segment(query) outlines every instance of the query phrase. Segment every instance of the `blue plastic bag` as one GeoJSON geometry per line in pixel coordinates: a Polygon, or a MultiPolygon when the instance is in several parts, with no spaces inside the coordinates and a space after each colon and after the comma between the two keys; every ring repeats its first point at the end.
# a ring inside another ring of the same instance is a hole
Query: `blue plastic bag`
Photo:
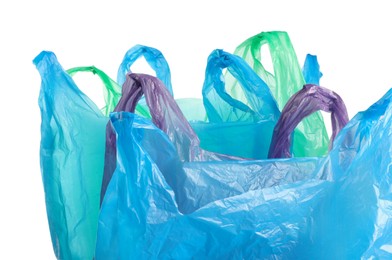
{"type": "MultiPolygon", "coordinates": [[[[102,113],[110,111],[111,101],[102,110],[98,108],[88,96],[81,92],[70,76],[61,66],[52,52],[41,52],[33,61],[40,73],[42,80],[39,98],[39,104],[42,118],[41,129],[40,162],[45,195],[46,208],[53,247],[57,259],[92,259],[94,254],[98,219],[100,191],[104,166],[105,132],[108,116],[102,113]]],[[[105,90],[111,92],[111,96],[115,99],[117,92],[115,88],[105,90]]]]}
{"type": "MultiPolygon", "coordinates": [[[[272,254],[273,245],[269,245],[269,240],[256,232],[268,234],[270,230],[267,220],[261,221],[263,215],[273,211],[266,203],[270,200],[274,200],[275,193],[281,192],[287,196],[286,201],[276,205],[285,209],[285,213],[280,216],[287,221],[294,216],[300,219],[308,214],[314,204],[310,204],[306,211],[302,212],[289,206],[292,199],[305,200],[307,193],[302,191],[298,188],[299,184],[291,185],[288,189],[284,189],[280,186],[269,189],[258,189],[235,196],[212,202],[198,209],[190,214],[182,214],[178,209],[175,194],[158,166],[152,159],[156,154],[150,155],[144,147],[151,146],[151,140],[164,151],[167,157],[172,161],[177,156],[174,147],[166,149],[172,145],[162,133],[159,139],[152,133],[158,130],[149,122],[133,114],[123,112],[112,115],[112,121],[118,138],[117,143],[117,168],[108,187],[101,209],[95,259],[105,259],[166,258],[177,259],[250,258],[268,256],[272,254]],[[290,191],[295,193],[291,196],[290,191]]],[[[178,158],[171,162],[171,167],[167,174],[172,174],[172,179],[177,181],[179,186],[184,184],[184,174],[178,158]]],[[[315,196],[324,191],[322,187],[313,188],[320,181],[315,181],[308,184],[305,190],[315,196]]],[[[302,176],[306,177],[311,174],[305,172],[302,176]]],[[[310,168],[305,167],[302,169],[315,169],[315,165],[310,168]]],[[[272,221],[275,216],[270,216],[268,221],[272,221]]],[[[283,170],[288,168],[282,165],[283,170]]],[[[310,160],[307,164],[312,164],[310,160]]]]}
{"type": "MultiPolygon", "coordinates": [[[[389,166],[392,158],[390,151],[392,138],[389,134],[391,127],[392,89],[378,102],[367,110],[353,118],[339,134],[329,155],[318,159],[318,165],[307,178],[280,185],[248,191],[241,194],[214,201],[189,214],[181,214],[178,209],[174,193],[160,170],[145,147],[145,140],[151,131],[159,131],[149,122],[135,115],[127,113],[116,113],[110,117],[117,134],[117,169],[109,186],[101,210],[96,251],[96,259],[162,258],[181,259],[199,258],[206,259],[226,258],[237,259],[269,258],[278,259],[352,259],[378,257],[392,257],[392,251],[389,246],[392,241],[391,230],[391,182],[392,174],[389,166]]],[[[284,167],[286,161],[298,159],[271,160],[271,165],[284,167]]],[[[156,139],[159,146],[162,142],[169,143],[162,134],[162,139],[156,139]]],[[[274,174],[274,168],[268,172],[274,174]]]]}
{"type": "Polygon", "coordinates": [[[202,91],[204,105],[208,119],[208,123],[197,121],[190,122],[200,139],[201,145],[204,149],[220,153],[228,154],[241,157],[258,159],[267,158],[269,146],[272,135],[273,129],[280,115],[276,102],[267,86],[246,63],[239,57],[220,50],[215,50],[209,55],[206,69],[205,78],[202,91]],[[250,105],[246,105],[242,102],[232,98],[225,90],[225,84],[222,70],[226,68],[239,82],[239,87],[243,88],[250,105]]]}
{"type": "MultiPolygon", "coordinates": [[[[213,200],[241,193],[250,188],[264,187],[270,185],[275,185],[288,180],[304,178],[306,171],[313,169],[314,160],[293,160],[292,165],[292,175],[284,175],[280,178],[275,176],[252,176],[256,170],[264,167],[262,161],[238,162],[239,158],[235,158],[211,152],[201,149],[198,137],[185,119],[177,105],[159,80],[151,76],[140,74],[129,74],[123,86],[123,96],[114,111],[133,111],[139,98],[145,93],[147,103],[153,117],[152,122],[166,133],[174,146],[176,151],[168,144],[164,145],[162,141],[159,145],[155,144],[163,133],[159,132],[150,141],[147,136],[143,140],[146,149],[151,155],[169,184],[177,194],[178,205],[180,212],[189,213],[213,200]],[[233,170],[222,173],[221,169],[227,167],[233,170]],[[219,161],[235,160],[238,165],[230,162],[224,163],[219,161]],[[167,158],[177,158],[179,162],[175,163],[167,158]],[[237,185],[232,186],[231,179],[237,180],[237,185]],[[301,167],[298,165],[306,166],[307,170],[300,171],[301,167]],[[180,161],[187,161],[182,169],[180,161]],[[204,161],[195,165],[194,161],[204,161]],[[255,183],[248,183],[252,179],[255,183]],[[273,178],[270,182],[267,178],[273,178]],[[177,168],[169,164],[178,166],[177,168]]],[[[102,199],[116,167],[116,134],[108,123],[105,156],[105,170],[101,194],[102,199]]],[[[311,94],[306,100],[312,107],[318,107],[313,104],[321,100],[313,93],[323,93],[324,88],[312,86],[311,88],[304,88],[304,94],[311,94]]],[[[336,95],[330,95],[323,99],[332,103],[336,95]]],[[[297,104],[303,102],[303,96],[299,97],[291,103],[297,104]]],[[[337,124],[334,129],[336,133],[345,124],[337,124]]],[[[330,112],[334,107],[323,109],[330,112]]],[[[272,167],[268,162],[266,167],[272,167]]],[[[286,142],[282,145],[291,145],[286,142]]],[[[308,111],[305,106],[304,112],[308,111]]],[[[342,103],[341,99],[336,101],[342,103]]],[[[287,128],[291,127],[290,123],[287,128]]]]}

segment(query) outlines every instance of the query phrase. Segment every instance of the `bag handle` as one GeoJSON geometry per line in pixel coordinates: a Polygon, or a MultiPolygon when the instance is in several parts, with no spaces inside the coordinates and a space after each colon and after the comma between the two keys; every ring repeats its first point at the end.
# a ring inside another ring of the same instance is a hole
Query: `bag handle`
{"type": "Polygon", "coordinates": [[[237,121],[238,119],[251,118],[275,117],[277,119],[280,114],[277,104],[265,82],[258,76],[244,60],[237,56],[223,51],[224,50],[216,49],[209,55],[206,70],[205,79],[202,91],[204,103],[209,121],[214,122],[237,121]],[[222,71],[225,67],[240,83],[246,94],[246,97],[249,102],[250,107],[242,102],[233,98],[226,92],[224,79],[222,71]]]}
{"type": "Polygon", "coordinates": [[[320,79],[323,75],[321,71],[320,72],[320,67],[316,55],[307,54],[305,60],[302,70],[302,71],[306,84],[312,84],[319,85],[320,83],[320,79]]]}
{"type": "Polygon", "coordinates": [[[125,55],[119,67],[117,77],[117,81],[121,86],[126,80],[126,76],[128,72],[131,72],[130,68],[133,64],[140,56],[144,56],[145,59],[150,66],[156,73],[157,77],[161,80],[172,96],[173,96],[173,93],[171,81],[171,74],[169,66],[165,58],[162,53],[158,50],[154,48],[142,45],[136,45],[128,50],[125,55]]]}
{"type": "Polygon", "coordinates": [[[296,126],[306,117],[319,110],[331,113],[331,116],[333,132],[330,141],[329,150],[332,149],[333,141],[339,132],[349,121],[346,107],[340,96],[334,92],[326,88],[311,84],[307,84],[298,92],[291,97],[284,108],[278,122],[275,127],[269,151],[269,158],[290,158],[291,156],[290,148],[292,141],[292,134],[296,126]]]}
{"type": "Polygon", "coordinates": [[[272,31],[270,32],[262,32],[248,39],[238,46],[234,52],[237,55],[244,58],[249,65],[250,63],[255,72],[264,80],[271,90],[272,94],[276,98],[279,108],[283,108],[290,97],[300,89],[305,83],[298,60],[290,39],[287,33],[282,31],[272,31]],[[273,74],[267,71],[261,62],[261,47],[266,44],[268,45],[273,65],[273,74]],[[279,82],[284,84],[287,82],[292,82],[298,85],[290,85],[285,86],[285,90],[278,89],[279,82]]]}
{"type": "MultiPolygon", "coordinates": [[[[116,112],[134,112],[136,105],[143,95],[150,110],[153,123],[164,132],[165,132],[176,147],[179,157],[182,161],[235,160],[245,160],[242,158],[205,151],[200,148],[200,142],[196,134],[186,119],[172,96],[160,80],[153,76],[142,74],[128,73],[122,89],[122,96],[118,104],[114,110],[116,112]]],[[[109,122],[106,129],[106,141],[104,174],[101,191],[101,203],[111,178],[116,167],[116,136],[114,131],[109,122]]]]}
{"type": "MultiPolygon", "coordinates": [[[[282,111],[284,107],[292,95],[299,91],[306,83],[303,75],[295,52],[289,37],[287,33],[283,31],[272,31],[270,32],[263,32],[246,40],[237,47],[234,53],[245,59],[246,61],[265,82],[270,88],[278,104],[279,109],[282,111]],[[268,72],[263,66],[261,62],[261,45],[268,44],[269,50],[271,55],[274,71],[274,75],[268,72]]],[[[323,118],[320,112],[316,112],[303,120],[295,130],[294,135],[293,153],[298,157],[309,156],[321,156],[327,153],[328,149],[328,137],[323,118]],[[317,140],[311,137],[317,136],[317,140]]],[[[242,98],[243,93],[232,92],[237,89],[235,80],[229,87],[233,96],[242,98]]]]}
{"type": "Polygon", "coordinates": [[[152,116],[152,120],[155,125],[168,135],[175,145],[181,159],[187,161],[192,161],[199,156],[200,150],[200,142],[198,137],[182,113],[180,109],[171,95],[160,80],[152,76],[143,74],[129,73],[123,85],[122,97],[115,109],[116,112],[124,111],[133,113],[138,102],[144,94],[146,102],[152,116]]]}
{"type": "Polygon", "coordinates": [[[104,92],[104,96],[105,106],[101,110],[104,115],[109,116],[110,112],[112,112],[120,99],[121,95],[121,87],[106,74],[101,70],[97,68],[94,66],[87,66],[83,67],[78,67],[72,68],[67,70],[67,72],[71,77],[75,75],[76,73],[81,72],[90,72],[97,75],[101,80],[103,82],[104,88],[103,87],[104,92]]]}

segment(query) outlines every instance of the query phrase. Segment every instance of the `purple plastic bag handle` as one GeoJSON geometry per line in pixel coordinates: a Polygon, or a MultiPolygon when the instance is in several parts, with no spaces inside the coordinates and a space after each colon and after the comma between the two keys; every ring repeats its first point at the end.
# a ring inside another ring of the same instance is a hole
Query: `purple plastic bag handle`
{"type": "MultiPolygon", "coordinates": [[[[159,128],[167,134],[176,147],[181,160],[186,161],[192,161],[199,160],[205,154],[199,146],[200,142],[197,136],[182,113],[175,101],[164,85],[158,78],[144,74],[128,73],[125,81],[122,87],[122,96],[114,110],[116,112],[134,112],[138,102],[144,94],[151,114],[153,123],[159,128]]],[[[116,135],[109,121],[106,128],[106,143],[104,171],[101,190],[101,204],[104,197],[105,193],[116,167],[116,135]]]]}
{"type": "Polygon", "coordinates": [[[333,131],[330,142],[329,149],[332,149],[333,141],[339,132],[347,123],[349,121],[346,107],[340,96],[334,92],[326,88],[311,84],[307,84],[299,91],[291,97],[285,106],[275,127],[269,151],[269,158],[290,158],[292,155],[290,151],[292,140],[292,133],[297,125],[306,117],[319,110],[332,113],[331,114],[332,125],[333,131]]]}
{"type": "Polygon", "coordinates": [[[122,97],[114,111],[118,112],[121,111],[134,112],[138,102],[144,94],[146,102],[152,116],[152,120],[155,125],[168,135],[175,145],[179,154],[181,159],[187,161],[192,161],[200,154],[200,142],[198,137],[188,122],[172,96],[161,81],[157,78],[149,75],[133,73],[128,73],[122,88],[122,97]]]}

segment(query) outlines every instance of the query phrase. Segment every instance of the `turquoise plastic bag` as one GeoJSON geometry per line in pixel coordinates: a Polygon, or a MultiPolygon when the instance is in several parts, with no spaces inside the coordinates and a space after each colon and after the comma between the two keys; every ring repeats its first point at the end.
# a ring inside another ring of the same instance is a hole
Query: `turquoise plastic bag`
{"type": "Polygon", "coordinates": [[[104,167],[105,132],[108,119],[107,114],[112,111],[119,98],[119,90],[117,85],[101,71],[94,67],[87,67],[86,71],[95,72],[105,82],[104,86],[105,100],[107,104],[104,108],[98,108],[90,98],[81,92],[70,76],[61,66],[54,53],[43,51],[33,61],[39,71],[42,80],[39,98],[39,105],[41,112],[41,134],[40,157],[41,170],[44,187],[47,214],[53,247],[57,259],[92,259],[94,255],[102,178],[104,167]]]}
{"type": "MultiPolygon", "coordinates": [[[[117,166],[101,208],[95,259],[124,259],[147,258],[189,259],[193,258],[208,259],[299,259],[347,259],[392,257],[392,250],[387,246],[392,242],[391,231],[392,213],[390,209],[392,198],[391,183],[392,173],[389,169],[392,157],[388,152],[392,139],[389,133],[392,128],[391,114],[392,110],[392,89],[380,101],[363,113],[358,114],[338,135],[333,148],[328,156],[317,159],[316,167],[306,174],[304,179],[297,179],[270,187],[246,191],[241,194],[213,201],[189,214],[180,214],[174,192],[155,161],[158,155],[150,152],[148,146],[155,145],[163,148],[160,152],[165,153],[173,162],[172,172],[181,184],[180,160],[175,158],[175,150],[170,141],[150,122],[136,115],[124,112],[115,113],[110,117],[117,135],[117,166]]],[[[279,177],[279,169],[289,169],[288,165],[308,158],[293,158],[282,160],[268,160],[274,168],[259,168],[261,174],[266,171],[279,177]]],[[[231,161],[232,167],[225,162],[227,168],[222,167],[222,176],[237,163],[231,161]]]]}

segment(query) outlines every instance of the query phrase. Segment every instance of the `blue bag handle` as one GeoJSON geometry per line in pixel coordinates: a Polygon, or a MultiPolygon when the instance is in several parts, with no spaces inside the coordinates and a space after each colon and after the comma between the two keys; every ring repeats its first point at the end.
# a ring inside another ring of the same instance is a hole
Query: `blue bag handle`
{"type": "Polygon", "coordinates": [[[269,88],[266,84],[241,57],[231,54],[217,48],[209,55],[206,70],[205,79],[202,91],[204,104],[206,109],[207,115],[210,122],[220,122],[231,121],[227,116],[225,119],[222,113],[227,113],[228,111],[219,106],[219,102],[221,105],[225,102],[233,113],[230,112],[229,118],[234,114],[238,116],[240,110],[251,117],[277,119],[280,115],[276,100],[273,97],[269,88]],[[223,71],[225,67],[238,81],[244,89],[245,95],[249,103],[252,108],[240,101],[233,98],[226,92],[223,71]]]}
{"type": "Polygon", "coordinates": [[[302,70],[302,71],[306,84],[312,84],[319,85],[320,83],[320,79],[323,75],[321,71],[320,72],[320,67],[316,55],[307,54],[302,70]]]}
{"type": "Polygon", "coordinates": [[[154,48],[142,45],[136,45],[128,50],[125,55],[119,67],[117,76],[117,80],[118,84],[123,85],[126,80],[127,73],[131,72],[130,68],[133,64],[140,56],[144,56],[147,62],[150,66],[156,73],[157,78],[161,80],[168,90],[173,97],[173,93],[171,81],[171,75],[169,66],[167,62],[162,53],[158,50],[154,48]]]}

